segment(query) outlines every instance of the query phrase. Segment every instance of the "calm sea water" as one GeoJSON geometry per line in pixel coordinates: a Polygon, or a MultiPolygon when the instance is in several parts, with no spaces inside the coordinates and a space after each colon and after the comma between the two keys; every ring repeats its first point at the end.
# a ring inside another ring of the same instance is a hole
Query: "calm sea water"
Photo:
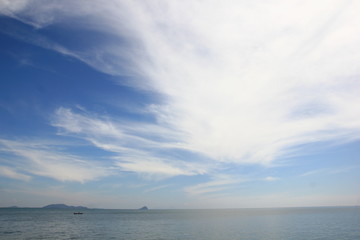
{"type": "Polygon", "coordinates": [[[143,239],[154,240],[189,240],[193,239],[246,240],[339,240],[360,240],[360,207],[335,207],[331,208],[323,207],[321,208],[292,208],[270,209],[238,209],[216,210],[150,210],[146,211],[132,210],[84,210],[84,215],[74,215],[72,210],[30,209],[0,209],[0,239],[116,239],[139,240],[143,239]]]}

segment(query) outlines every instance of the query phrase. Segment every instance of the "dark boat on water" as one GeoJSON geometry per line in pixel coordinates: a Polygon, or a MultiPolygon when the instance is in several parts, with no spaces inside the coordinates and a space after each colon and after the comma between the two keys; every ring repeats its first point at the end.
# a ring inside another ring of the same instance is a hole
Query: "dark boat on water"
{"type": "Polygon", "coordinates": [[[84,214],[81,212],[74,212],[73,214],[77,215],[78,214],[84,214]]]}

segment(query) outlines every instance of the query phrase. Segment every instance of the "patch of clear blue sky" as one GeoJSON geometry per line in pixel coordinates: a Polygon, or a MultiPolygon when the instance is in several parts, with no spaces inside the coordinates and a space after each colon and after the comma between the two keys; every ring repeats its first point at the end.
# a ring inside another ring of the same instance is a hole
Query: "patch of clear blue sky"
{"type": "MultiPolygon", "coordinates": [[[[113,77],[95,70],[83,63],[71,57],[63,55],[57,52],[39,47],[12,37],[5,33],[0,33],[1,53],[0,57],[1,85],[0,93],[1,107],[1,116],[2,125],[6,127],[2,133],[21,134],[35,134],[46,129],[51,132],[42,122],[59,106],[69,107],[79,105],[89,110],[124,118],[133,118],[150,120],[148,116],[129,112],[118,107],[117,103],[137,107],[153,100],[149,93],[136,91],[129,87],[117,84],[113,77]]],[[[66,44],[76,48],[89,41],[94,33],[82,33],[70,32],[70,36],[63,32],[57,36],[56,30],[48,30],[50,37],[54,37],[60,42],[65,39],[66,44]]],[[[23,28],[27,31],[37,31],[31,27],[11,19],[1,18],[1,22],[7,22],[8,28],[23,28]]],[[[47,34],[44,29],[41,34],[47,34]]]]}

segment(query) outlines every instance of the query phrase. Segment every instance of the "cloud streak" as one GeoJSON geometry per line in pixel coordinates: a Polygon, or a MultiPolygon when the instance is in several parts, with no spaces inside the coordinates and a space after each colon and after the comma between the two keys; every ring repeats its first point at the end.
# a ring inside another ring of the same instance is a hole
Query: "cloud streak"
{"type": "Polygon", "coordinates": [[[92,115],[86,112],[74,112],[73,110],[61,107],[56,112],[53,118],[52,125],[59,128],[61,134],[75,137],[86,140],[98,148],[111,153],[114,161],[114,165],[119,167],[123,171],[127,171],[136,172],[146,177],[155,178],[169,177],[180,175],[193,175],[206,173],[210,167],[201,165],[201,161],[197,162],[188,161],[182,157],[177,157],[170,153],[173,151],[187,151],[186,146],[179,141],[181,134],[164,126],[155,125],[144,122],[129,122],[112,120],[105,116],[100,116],[92,115]]]}
{"type": "Polygon", "coordinates": [[[354,116],[359,113],[359,109],[354,103],[360,100],[354,89],[360,89],[356,79],[359,73],[354,60],[359,58],[358,37],[342,39],[343,35],[350,34],[356,27],[349,20],[349,15],[353,18],[358,18],[351,9],[351,5],[345,7],[334,0],[334,5],[326,8],[326,13],[317,17],[324,6],[305,3],[299,11],[298,6],[282,2],[278,6],[238,3],[219,5],[213,4],[197,6],[176,3],[165,8],[146,8],[143,13],[151,23],[147,23],[140,33],[146,44],[153,63],[150,68],[147,64],[140,63],[140,67],[147,70],[154,88],[169,97],[170,101],[160,108],[166,121],[187,134],[186,142],[195,150],[206,154],[214,159],[239,163],[252,163],[269,164],[295,146],[307,143],[343,139],[355,139],[359,134],[359,127],[354,116]],[[277,14],[286,14],[287,23],[283,21],[277,14]],[[350,53],[345,49],[351,49],[355,52],[350,53]],[[191,12],[186,15],[185,8],[191,12]],[[213,15],[223,17],[218,19],[213,15]],[[303,19],[310,19],[303,23],[303,19]]]}
{"type": "Polygon", "coordinates": [[[210,181],[185,188],[184,191],[191,195],[197,195],[212,194],[216,193],[221,192],[237,185],[244,182],[248,181],[250,180],[245,178],[241,178],[238,176],[233,176],[222,174],[215,174],[210,181]]]}
{"type": "Polygon", "coordinates": [[[0,176],[2,176],[18,180],[28,181],[32,178],[28,175],[20,173],[17,171],[9,167],[1,166],[0,167],[0,176]]]}
{"type": "Polygon", "coordinates": [[[10,161],[11,167],[2,167],[1,170],[2,175],[12,178],[23,180],[30,180],[30,176],[17,172],[19,171],[37,176],[49,177],[61,181],[86,182],[110,175],[112,173],[109,168],[101,164],[90,159],[84,159],[78,156],[69,154],[58,149],[61,146],[55,146],[51,144],[43,142],[36,143],[35,141],[18,141],[4,139],[0,139],[0,151],[8,154],[17,161],[10,161]]]}

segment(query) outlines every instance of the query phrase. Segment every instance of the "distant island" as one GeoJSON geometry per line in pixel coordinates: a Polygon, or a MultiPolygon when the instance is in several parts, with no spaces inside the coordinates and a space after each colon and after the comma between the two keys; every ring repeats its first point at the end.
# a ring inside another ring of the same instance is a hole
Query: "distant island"
{"type": "Polygon", "coordinates": [[[42,208],[49,209],[88,209],[87,207],[81,206],[69,206],[65,204],[51,204],[46,206],[45,206],[42,208]]]}
{"type": "MultiPolygon", "coordinates": [[[[90,208],[83,206],[72,206],[61,203],[57,203],[59,204],[53,204],[47,205],[43,207],[24,207],[14,206],[4,207],[0,207],[0,209],[20,208],[34,208],[51,209],[70,209],[77,210],[94,209],[104,209],[102,208],[90,208]]],[[[143,206],[143,207],[136,209],[129,209],[132,210],[138,210],[145,211],[150,209],[146,206],[143,206]]]]}

